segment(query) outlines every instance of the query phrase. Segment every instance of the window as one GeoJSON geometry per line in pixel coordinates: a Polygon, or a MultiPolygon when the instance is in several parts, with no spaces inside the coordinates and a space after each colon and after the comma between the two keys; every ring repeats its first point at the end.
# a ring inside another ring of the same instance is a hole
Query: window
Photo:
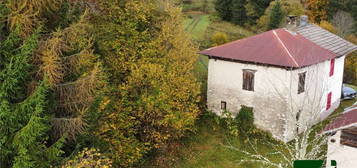
{"type": "Polygon", "coordinates": [[[301,110],[299,110],[296,115],[296,131],[298,135],[299,131],[299,127],[300,127],[299,121],[301,113],[301,110]]]}
{"type": "Polygon", "coordinates": [[[254,91],[254,76],[255,70],[243,70],[243,90],[254,91]]]}
{"type": "Polygon", "coordinates": [[[331,106],[332,92],[330,92],[327,96],[327,101],[326,110],[329,110],[331,106]]]}
{"type": "Polygon", "coordinates": [[[304,73],[299,73],[299,79],[298,90],[298,94],[303,93],[305,90],[305,84],[306,72],[302,72],[304,73]]]}
{"type": "Polygon", "coordinates": [[[226,102],[225,101],[221,101],[221,110],[226,110],[226,102]]]}
{"type": "Polygon", "coordinates": [[[329,75],[330,77],[333,76],[334,72],[335,59],[331,59],[330,64],[330,71],[329,75]]]}

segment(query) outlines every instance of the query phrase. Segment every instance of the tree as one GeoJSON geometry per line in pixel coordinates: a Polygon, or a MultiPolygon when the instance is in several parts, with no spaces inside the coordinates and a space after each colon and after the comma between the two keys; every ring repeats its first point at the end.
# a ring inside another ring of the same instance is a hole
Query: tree
{"type": "Polygon", "coordinates": [[[106,1],[100,4],[103,12],[92,20],[97,32],[96,37],[99,52],[104,55],[105,67],[111,74],[110,87],[106,93],[106,98],[100,103],[101,115],[96,122],[95,134],[104,146],[101,151],[107,151],[113,160],[113,164],[122,167],[129,167],[138,163],[147,152],[161,147],[172,140],[182,137],[184,133],[191,130],[199,113],[198,104],[200,87],[194,76],[193,69],[197,59],[196,48],[182,27],[182,17],[179,9],[167,1],[158,3],[159,8],[152,3],[145,3],[141,1],[127,1],[118,7],[116,2],[106,1]]]}
{"type": "Polygon", "coordinates": [[[27,82],[30,77],[30,72],[32,68],[30,61],[34,51],[37,46],[39,35],[39,30],[23,40],[21,40],[20,27],[18,27],[13,31],[11,31],[4,42],[0,46],[0,54],[2,61],[0,64],[0,77],[3,81],[0,85],[0,134],[1,139],[0,144],[0,163],[2,166],[19,168],[24,167],[47,167],[52,164],[59,161],[59,156],[62,152],[60,149],[62,141],[53,143],[47,142],[48,138],[47,132],[50,128],[49,121],[49,114],[46,112],[48,87],[45,80],[35,87],[34,91],[28,93],[27,86],[27,82]]]}
{"type": "Polygon", "coordinates": [[[246,0],[233,0],[232,3],[233,1],[232,8],[232,22],[239,25],[244,25],[244,23],[246,23],[247,16],[246,15],[246,11],[244,6],[246,2],[246,0]]]}
{"type": "Polygon", "coordinates": [[[273,0],[247,0],[247,4],[245,6],[246,11],[248,19],[248,23],[251,24],[256,24],[257,20],[264,14],[264,12],[269,5],[273,0]]]}
{"type": "MultiPolygon", "coordinates": [[[[303,14],[304,14],[304,10],[303,6],[299,3],[287,1],[280,1],[281,8],[284,14],[284,16],[285,17],[281,18],[280,23],[283,23],[287,15],[290,15],[299,16],[303,14]]],[[[258,28],[263,31],[269,30],[268,27],[271,18],[272,12],[273,7],[276,5],[277,1],[272,1],[269,6],[266,10],[263,16],[260,17],[257,23],[258,28]]]]}
{"type": "Polygon", "coordinates": [[[220,17],[221,18],[226,21],[231,21],[232,19],[233,14],[232,13],[232,2],[234,1],[230,0],[217,0],[215,3],[215,8],[217,12],[220,17]]]}
{"type": "MultiPolygon", "coordinates": [[[[357,85],[357,52],[354,52],[350,54],[346,57],[345,64],[345,68],[344,73],[343,80],[345,83],[349,83],[355,85],[357,85]]],[[[356,36],[351,34],[352,35],[347,36],[347,38],[346,39],[350,41],[352,43],[357,44],[357,38],[356,36]]]]}
{"type": "Polygon", "coordinates": [[[327,30],[332,33],[337,34],[338,30],[330,23],[327,21],[324,20],[320,22],[319,26],[327,30]]]}
{"type": "Polygon", "coordinates": [[[277,28],[280,26],[282,21],[284,17],[284,14],[282,10],[281,4],[279,0],[277,0],[276,4],[273,6],[270,16],[270,21],[268,25],[268,28],[269,30],[277,28]]]}
{"type": "Polygon", "coordinates": [[[327,12],[329,4],[329,0],[306,0],[307,12],[308,15],[311,20],[317,23],[319,23],[323,20],[327,20],[328,18],[328,14],[327,12]]]}
{"type": "Polygon", "coordinates": [[[354,21],[354,20],[350,14],[346,12],[342,11],[338,11],[333,17],[332,22],[335,27],[336,25],[337,30],[339,35],[344,37],[345,36],[349,34],[353,31],[354,21]]]}

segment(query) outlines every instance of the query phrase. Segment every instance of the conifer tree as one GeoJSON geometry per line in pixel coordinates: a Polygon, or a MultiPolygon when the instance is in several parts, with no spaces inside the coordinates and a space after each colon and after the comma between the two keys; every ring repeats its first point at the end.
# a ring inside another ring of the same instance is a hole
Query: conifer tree
{"type": "Polygon", "coordinates": [[[232,22],[236,24],[243,25],[246,21],[247,17],[246,15],[246,11],[244,5],[246,4],[246,0],[233,0],[232,7],[233,5],[232,11],[233,19],[232,17],[232,22]]]}
{"type": "Polygon", "coordinates": [[[277,0],[276,4],[273,6],[270,16],[270,20],[268,26],[268,28],[269,30],[278,28],[280,25],[284,17],[284,14],[282,9],[280,0],[277,0]]]}
{"type": "Polygon", "coordinates": [[[30,76],[29,72],[32,68],[30,61],[33,53],[38,44],[39,30],[23,41],[20,36],[20,26],[8,35],[0,46],[0,56],[2,59],[0,71],[0,78],[2,81],[0,84],[0,151],[0,165],[6,167],[13,167],[17,168],[28,167],[47,167],[58,160],[58,157],[61,152],[60,147],[62,142],[56,143],[52,146],[47,142],[48,138],[47,133],[49,129],[49,115],[46,111],[46,107],[47,87],[45,82],[37,86],[36,91],[28,95],[27,90],[27,82],[30,76]]]}
{"type": "Polygon", "coordinates": [[[232,4],[233,0],[217,0],[215,3],[215,8],[217,12],[220,17],[221,18],[226,21],[231,21],[232,19],[232,4]]]}

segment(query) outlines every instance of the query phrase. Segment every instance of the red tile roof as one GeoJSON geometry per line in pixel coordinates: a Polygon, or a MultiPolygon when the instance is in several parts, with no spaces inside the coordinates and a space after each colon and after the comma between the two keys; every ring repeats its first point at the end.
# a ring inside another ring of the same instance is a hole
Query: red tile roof
{"type": "Polygon", "coordinates": [[[200,52],[201,54],[223,59],[242,61],[288,67],[301,67],[314,64],[337,57],[337,55],[328,50],[321,47],[297,33],[292,33],[285,29],[277,29],[269,31],[250,37],[232,42],[219,46],[207,49],[200,52]]]}
{"type": "Polygon", "coordinates": [[[327,133],[328,132],[334,131],[340,129],[346,128],[355,125],[356,127],[357,123],[357,108],[355,108],[355,109],[347,111],[339,116],[332,122],[324,128],[323,132],[327,133]]]}

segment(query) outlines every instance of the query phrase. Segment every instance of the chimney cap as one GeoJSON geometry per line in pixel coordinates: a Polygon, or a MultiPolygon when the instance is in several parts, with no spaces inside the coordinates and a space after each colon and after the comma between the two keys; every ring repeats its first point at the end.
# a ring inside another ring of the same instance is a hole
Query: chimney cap
{"type": "Polygon", "coordinates": [[[301,16],[300,17],[300,26],[306,26],[308,23],[308,16],[307,15],[303,15],[301,16]]]}

